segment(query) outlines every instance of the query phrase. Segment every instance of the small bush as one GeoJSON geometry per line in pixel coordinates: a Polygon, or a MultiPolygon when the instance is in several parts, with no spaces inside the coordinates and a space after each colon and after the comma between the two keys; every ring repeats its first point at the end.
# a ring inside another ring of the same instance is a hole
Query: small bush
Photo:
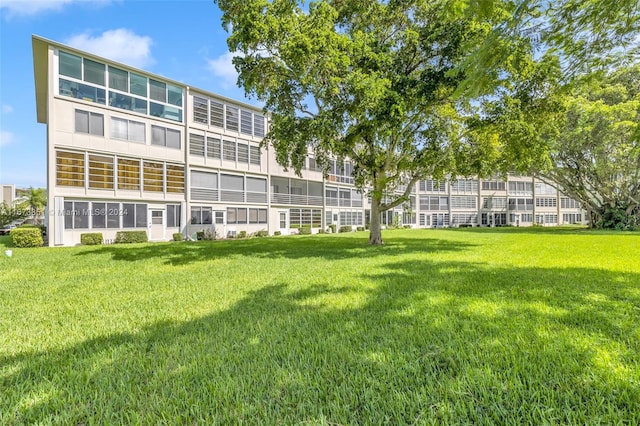
{"type": "Polygon", "coordinates": [[[261,230],[252,234],[253,237],[268,237],[269,235],[267,230],[261,230]]]}
{"type": "Polygon", "coordinates": [[[119,231],[116,233],[115,244],[130,243],[138,243],[147,242],[148,240],[146,231],[119,231]]]}
{"type": "Polygon", "coordinates": [[[14,246],[22,248],[27,247],[41,247],[44,243],[41,231],[38,227],[27,227],[25,228],[16,228],[10,231],[10,235],[14,246]]]}
{"type": "Polygon", "coordinates": [[[172,238],[173,236],[173,241],[183,241],[183,237],[182,233],[173,233],[172,238]]]}
{"type": "Polygon", "coordinates": [[[302,235],[309,235],[312,233],[310,225],[302,225],[299,229],[299,234],[302,235]]]}
{"type": "Polygon", "coordinates": [[[247,238],[247,231],[243,230],[238,233],[238,237],[236,237],[242,239],[247,238]]]}
{"type": "Polygon", "coordinates": [[[335,224],[331,224],[330,223],[329,228],[331,231],[331,233],[336,233],[336,231],[337,225],[335,224]]]}
{"type": "Polygon", "coordinates": [[[197,231],[196,234],[196,239],[200,241],[200,240],[204,240],[205,234],[204,230],[200,231],[197,231]]]}
{"type": "Polygon", "coordinates": [[[27,224],[23,224],[18,227],[19,228],[32,229],[39,229],[41,232],[42,236],[46,236],[47,232],[47,228],[45,225],[27,224]]]}
{"type": "Polygon", "coordinates": [[[339,228],[339,232],[342,233],[352,232],[353,231],[352,226],[342,226],[339,228]]]}
{"type": "Polygon", "coordinates": [[[358,232],[361,232],[365,230],[366,229],[362,226],[358,226],[357,229],[358,232]]]}
{"type": "Polygon", "coordinates": [[[402,228],[406,229],[410,229],[411,227],[411,225],[406,224],[402,226],[404,227],[402,228]]]}
{"type": "Polygon", "coordinates": [[[279,236],[281,235],[281,231],[275,231],[274,234],[274,236],[279,236]]]}
{"type": "Polygon", "coordinates": [[[102,233],[97,232],[99,233],[82,233],[81,236],[81,244],[84,245],[101,245],[103,242],[103,237],[102,233]]]}

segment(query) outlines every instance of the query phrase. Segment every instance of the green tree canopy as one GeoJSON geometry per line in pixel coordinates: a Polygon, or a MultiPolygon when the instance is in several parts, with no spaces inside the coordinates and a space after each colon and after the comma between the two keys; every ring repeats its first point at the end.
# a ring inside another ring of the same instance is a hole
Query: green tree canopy
{"type": "MultiPolygon", "coordinates": [[[[410,191],[417,180],[430,176],[439,177],[459,171],[470,172],[486,169],[485,154],[501,152],[486,138],[470,138],[464,121],[470,105],[463,84],[473,72],[471,60],[495,28],[512,17],[518,6],[510,1],[496,1],[480,14],[465,14],[464,4],[458,0],[428,1],[409,0],[403,1],[320,0],[305,2],[288,0],[217,0],[223,14],[223,23],[230,33],[228,44],[231,51],[240,54],[233,59],[245,92],[265,102],[265,109],[271,113],[271,128],[264,142],[273,145],[279,163],[299,170],[309,151],[313,151],[319,163],[324,165],[331,156],[352,159],[356,186],[371,191],[371,244],[381,244],[380,213],[408,201],[410,191]]],[[[513,73],[531,66],[530,39],[514,37],[499,44],[505,59],[485,70],[483,79],[492,81],[491,88],[508,85],[513,73]]]]}
{"type": "Polygon", "coordinates": [[[547,66],[537,65],[538,72],[533,76],[515,84],[516,90],[483,105],[482,118],[478,120],[475,132],[479,137],[500,139],[503,147],[513,151],[501,157],[511,160],[499,164],[504,172],[514,169],[533,174],[559,187],[562,192],[579,201],[590,212],[593,225],[607,228],[632,229],[640,225],[640,121],[640,66],[628,67],[606,73],[593,73],[566,85],[559,85],[559,65],[551,62],[547,66]]]}

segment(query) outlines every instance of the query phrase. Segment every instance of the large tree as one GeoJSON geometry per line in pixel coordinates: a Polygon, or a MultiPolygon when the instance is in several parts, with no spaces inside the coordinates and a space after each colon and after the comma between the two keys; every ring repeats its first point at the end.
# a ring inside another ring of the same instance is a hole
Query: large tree
{"type": "MultiPolygon", "coordinates": [[[[462,171],[470,173],[482,170],[487,156],[477,153],[498,152],[486,138],[469,138],[463,117],[469,105],[464,83],[470,78],[473,57],[493,30],[516,12],[516,4],[508,1],[494,1],[491,7],[473,15],[465,12],[463,0],[428,1],[424,0],[389,1],[319,0],[306,2],[290,0],[218,0],[226,29],[230,32],[228,43],[230,50],[237,53],[234,63],[239,73],[239,82],[248,94],[256,96],[271,114],[271,128],[264,142],[273,145],[279,164],[299,170],[310,149],[320,164],[326,164],[330,157],[349,158],[353,163],[356,186],[371,193],[370,244],[381,244],[380,213],[406,202],[415,183],[429,176],[440,177],[462,171]]],[[[530,40],[513,37],[495,47],[503,59],[484,71],[483,79],[491,89],[508,81],[513,71],[528,67],[531,55],[530,40]]],[[[475,95],[482,95],[482,90],[475,90],[475,95]]]]}
{"type": "Polygon", "coordinates": [[[541,171],[541,175],[558,184],[564,192],[581,201],[591,213],[592,224],[603,228],[634,229],[640,226],[640,141],[638,137],[640,117],[640,66],[612,72],[605,76],[592,76],[581,84],[577,84],[573,90],[566,98],[566,110],[556,138],[550,140],[551,167],[541,171]]]}
{"type": "Polygon", "coordinates": [[[505,172],[516,169],[525,173],[530,173],[560,188],[562,192],[579,201],[590,213],[591,225],[606,228],[633,229],[640,225],[640,66],[624,68],[606,73],[599,72],[587,75],[566,84],[561,84],[560,65],[556,59],[535,64],[535,71],[526,78],[514,83],[514,90],[483,104],[474,131],[475,137],[501,140],[500,145],[512,151],[500,158],[509,159],[499,164],[501,170],[505,172]]]}

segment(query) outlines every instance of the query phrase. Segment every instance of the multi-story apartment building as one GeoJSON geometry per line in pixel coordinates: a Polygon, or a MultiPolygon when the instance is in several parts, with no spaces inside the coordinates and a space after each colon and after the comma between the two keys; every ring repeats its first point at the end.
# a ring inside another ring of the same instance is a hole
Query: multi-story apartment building
{"type": "MultiPolygon", "coordinates": [[[[312,156],[308,157],[301,177],[279,166],[271,149],[259,145],[268,130],[268,118],[256,107],[81,51],[56,42],[32,36],[38,123],[47,123],[47,142],[48,232],[50,245],[76,245],[84,232],[102,232],[105,240],[112,240],[118,230],[145,230],[150,240],[169,240],[176,231],[189,235],[208,228],[222,238],[243,231],[250,233],[262,230],[287,234],[304,225],[310,225],[315,231],[331,224],[342,226],[363,226],[368,221],[369,203],[366,196],[354,187],[351,162],[333,161],[325,177],[312,156]]],[[[582,222],[584,218],[579,205],[530,177],[509,177],[508,182],[497,180],[460,179],[449,182],[420,181],[408,203],[383,214],[383,224],[408,224],[415,227],[430,227],[463,225],[554,224],[582,222]]]]}

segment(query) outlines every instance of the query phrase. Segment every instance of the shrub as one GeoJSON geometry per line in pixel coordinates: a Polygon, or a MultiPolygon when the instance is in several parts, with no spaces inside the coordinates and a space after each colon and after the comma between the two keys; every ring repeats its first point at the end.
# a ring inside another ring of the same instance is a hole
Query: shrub
{"type": "Polygon", "coordinates": [[[183,237],[182,233],[176,232],[178,233],[173,233],[173,241],[183,241],[183,237]]]}
{"type": "Polygon", "coordinates": [[[366,229],[362,226],[358,226],[357,229],[358,232],[361,232],[365,230],[366,229]]]}
{"type": "Polygon", "coordinates": [[[115,244],[128,243],[138,243],[147,242],[148,240],[146,231],[119,231],[116,233],[115,244]]]}
{"type": "Polygon", "coordinates": [[[329,227],[330,230],[331,228],[331,233],[336,233],[336,229],[337,225],[335,224],[330,224],[329,227]]]}
{"type": "Polygon", "coordinates": [[[252,234],[253,237],[268,237],[269,235],[267,230],[261,230],[252,234]]]}
{"type": "Polygon", "coordinates": [[[410,229],[411,227],[411,225],[406,224],[402,226],[404,227],[402,228],[406,229],[410,229]]]}
{"type": "Polygon", "coordinates": [[[81,244],[84,245],[101,245],[103,242],[103,237],[102,233],[96,232],[98,233],[82,233],[81,236],[81,244]]]}
{"type": "Polygon", "coordinates": [[[10,231],[10,235],[14,246],[23,248],[24,247],[38,247],[43,245],[44,243],[41,231],[38,227],[27,227],[25,228],[16,228],[10,231]]]}
{"type": "Polygon", "coordinates": [[[196,239],[200,241],[205,239],[205,231],[203,230],[201,231],[197,231],[196,234],[196,239]]]}
{"type": "Polygon", "coordinates": [[[275,231],[274,234],[274,236],[279,236],[281,235],[281,231],[275,231]]]}
{"type": "Polygon", "coordinates": [[[339,228],[339,232],[342,233],[351,232],[353,231],[352,226],[342,226],[339,228]]]}
{"type": "Polygon", "coordinates": [[[310,225],[302,225],[299,229],[299,234],[302,235],[309,235],[312,233],[310,225]]]}
{"type": "Polygon", "coordinates": [[[240,238],[242,239],[247,238],[247,231],[243,230],[238,233],[238,237],[236,238],[240,238]]]}
{"type": "Polygon", "coordinates": [[[46,236],[47,232],[47,227],[44,225],[26,224],[22,224],[24,225],[21,225],[17,228],[34,229],[39,229],[41,232],[42,236],[46,236]]]}

